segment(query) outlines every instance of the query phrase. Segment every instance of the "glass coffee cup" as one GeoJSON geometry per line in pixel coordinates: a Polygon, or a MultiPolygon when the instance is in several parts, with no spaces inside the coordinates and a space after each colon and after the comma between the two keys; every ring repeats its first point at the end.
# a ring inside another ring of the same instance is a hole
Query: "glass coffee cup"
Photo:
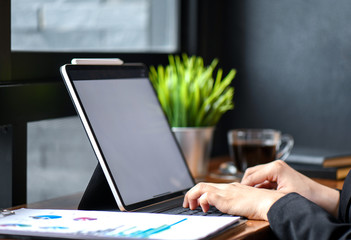
{"type": "Polygon", "coordinates": [[[278,159],[285,160],[292,150],[294,143],[292,136],[285,134],[281,134],[280,131],[272,129],[235,129],[229,131],[228,134],[229,151],[231,159],[238,173],[236,174],[242,174],[248,168],[256,165],[268,163],[278,159]]]}

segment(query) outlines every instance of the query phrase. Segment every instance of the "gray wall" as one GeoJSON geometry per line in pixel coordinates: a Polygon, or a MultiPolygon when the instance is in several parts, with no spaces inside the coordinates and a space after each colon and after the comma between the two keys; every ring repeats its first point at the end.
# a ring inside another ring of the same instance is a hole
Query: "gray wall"
{"type": "MultiPolygon", "coordinates": [[[[216,134],[214,154],[221,154],[227,151],[225,134],[228,129],[242,127],[253,127],[276,128],[293,135],[297,146],[339,149],[351,149],[351,1],[345,0],[334,1],[326,0],[247,0],[243,1],[225,1],[221,8],[222,20],[217,20],[217,24],[210,32],[217,32],[221,28],[221,36],[214,38],[208,47],[215,46],[226,69],[237,68],[239,74],[235,80],[236,93],[235,98],[236,109],[223,118],[216,134]]],[[[215,56],[216,52],[206,51],[207,56],[215,56]]]]}

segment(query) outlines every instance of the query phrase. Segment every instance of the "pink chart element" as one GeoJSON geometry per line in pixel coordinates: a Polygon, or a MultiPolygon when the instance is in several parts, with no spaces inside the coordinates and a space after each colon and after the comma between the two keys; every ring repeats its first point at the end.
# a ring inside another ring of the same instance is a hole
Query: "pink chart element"
{"type": "Polygon", "coordinates": [[[97,220],[97,218],[85,217],[80,217],[78,218],[73,219],[76,221],[92,221],[97,220]]]}

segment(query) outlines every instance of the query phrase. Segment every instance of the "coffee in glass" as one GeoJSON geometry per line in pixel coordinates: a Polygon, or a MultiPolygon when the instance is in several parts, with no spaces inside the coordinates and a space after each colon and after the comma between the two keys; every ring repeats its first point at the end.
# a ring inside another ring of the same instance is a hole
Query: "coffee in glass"
{"type": "Polygon", "coordinates": [[[263,164],[279,159],[285,160],[289,154],[292,148],[294,143],[293,139],[290,135],[286,134],[282,135],[280,131],[271,129],[236,129],[228,132],[228,138],[230,155],[234,163],[237,170],[242,173],[248,168],[259,164],[263,164]]]}

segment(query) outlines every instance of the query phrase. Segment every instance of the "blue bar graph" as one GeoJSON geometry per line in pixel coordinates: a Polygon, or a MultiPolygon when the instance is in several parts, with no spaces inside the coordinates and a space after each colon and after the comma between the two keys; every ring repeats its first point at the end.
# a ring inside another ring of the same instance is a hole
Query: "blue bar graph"
{"type": "Polygon", "coordinates": [[[165,224],[155,228],[151,228],[144,230],[136,230],[136,227],[134,226],[119,232],[112,235],[124,237],[139,238],[148,238],[152,235],[165,231],[178,224],[187,220],[187,218],[185,218],[171,224],[165,224]]]}

